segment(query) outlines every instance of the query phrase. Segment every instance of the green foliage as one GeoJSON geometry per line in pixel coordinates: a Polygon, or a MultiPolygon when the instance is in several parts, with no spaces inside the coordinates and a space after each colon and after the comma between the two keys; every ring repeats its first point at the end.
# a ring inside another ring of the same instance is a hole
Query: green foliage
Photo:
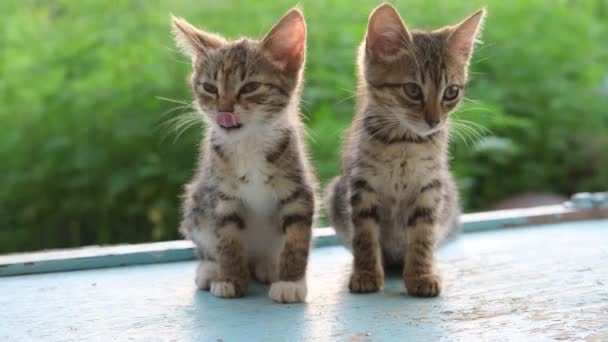
{"type": "MultiPolygon", "coordinates": [[[[112,1],[55,1],[9,0],[0,2],[0,11],[4,12],[0,44],[0,253],[82,245],[176,239],[180,188],[191,176],[201,135],[200,125],[185,130],[179,138],[167,122],[189,108],[159,97],[190,102],[186,81],[190,63],[176,52],[169,32],[169,13],[174,13],[206,28],[235,38],[241,35],[262,35],[293,3],[289,1],[112,1]]],[[[473,78],[467,96],[477,101],[467,101],[456,117],[471,128],[460,127],[454,137],[453,162],[467,210],[477,209],[506,194],[532,190],[556,191],[565,194],[580,190],[604,190],[608,182],[608,68],[608,45],[604,43],[608,30],[608,7],[604,1],[513,1],[491,0],[483,41],[472,64],[473,78]]],[[[303,105],[310,131],[310,148],[322,182],[339,173],[340,137],[353,116],[355,86],[354,67],[355,50],[363,36],[367,15],[376,2],[356,3],[345,0],[303,2],[309,29],[307,81],[303,105]]],[[[453,0],[447,1],[396,1],[409,26],[428,28],[455,22],[474,10],[474,3],[453,0]]]]}

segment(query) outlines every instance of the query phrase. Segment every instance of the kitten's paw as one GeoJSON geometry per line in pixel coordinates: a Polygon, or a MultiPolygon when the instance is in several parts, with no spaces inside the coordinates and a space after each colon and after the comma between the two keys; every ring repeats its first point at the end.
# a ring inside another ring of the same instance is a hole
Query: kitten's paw
{"type": "Polygon", "coordinates": [[[217,297],[226,298],[230,298],[241,297],[245,295],[245,291],[241,289],[232,282],[226,281],[212,281],[210,287],[210,292],[217,297]]]}
{"type": "Polygon", "coordinates": [[[218,278],[219,272],[219,266],[217,263],[209,261],[201,261],[196,270],[195,283],[199,289],[204,290],[209,290],[211,285],[212,281],[218,278]]]}
{"type": "Polygon", "coordinates": [[[275,283],[278,279],[278,268],[277,264],[274,259],[269,258],[265,258],[257,261],[256,262],[253,269],[254,277],[260,282],[266,284],[275,283]]]}
{"type": "Polygon", "coordinates": [[[423,275],[410,275],[405,277],[405,283],[407,291],[410,295],[420,297],[434,297],[439,295],[441,291],[442,287],[442,282],[440,276],[433,274],[427,274],[423,275]]]}
{"type": "Polygon", "coordinates": [[[286,281],[280,281],[272,283],[269,293],[269,297],[275,301],[281,303],[290,303],[303,302],[306,298],[307,294],[307,290],[306,279],[304,278],[296,282],[286,281]]]}
{"type": "Polygon", "coordinates": [[[355,271],[351,276],[349,284],[349,288],[351,292],[360,293],[365,293],[376,292],[382,289],[384,284],[384,275],[380,272],[359,271],[355,271]]]}

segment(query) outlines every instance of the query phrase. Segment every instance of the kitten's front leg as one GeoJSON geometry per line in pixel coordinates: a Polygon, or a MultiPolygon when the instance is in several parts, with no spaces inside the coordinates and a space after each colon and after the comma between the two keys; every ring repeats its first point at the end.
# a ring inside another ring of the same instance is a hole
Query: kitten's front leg
{"type": "Polygon", "coordinates": [[[408,234],[403,274],[404,279],[407,291],[411,295],[421,297],[434,297],[440,294],[442,287],[441,277],[437,274],[435,262],[435,249],[437,240],[438,224],[438,215],[441,211],[443,203],[440,192],[440,188],[435,187],[431,189],[424,187],[415,203],[407,223],[408,234]]]}
{"type": "Polygon", "coordinates": [[[217,241],[215,250],[217,261],[219,265],[219,277],[215,280],[211,281],[210,290],[215,296],[228,298],[233,297],[241,297],[245,295],[247,291],[249,278],[249,270],[247,266],[247,262],[240,239],[240,230],[246,229],[245,223],[238,209],[238,202],[235,200],[226,199],[219,201],[214,213],[215,227],[215,234],[217,241]]]}
{"type": "Polygon", "coordinates": [[[377,192],[370,186],[368,182],[362,179],[355,179],[351,184],[351,196],[350,200],[351,208],[351,216],[353,227],[352,250],[354,258],[353,269],[349,284],[349,288],[352,292],[361,293],[376,292],[383,288],[384,282],[384,272],[381,257],[381,250],[379,240],[379,204],[377,192]]]}
{"type": "Polygon", "coordinates": [[[282,251],[279,257],[279,281],[273,283],[270,289],[269,296],[275,301],[282,303],[304,302],[307,294],[306,272],[312,233],[312,227],[314,211],[314,202],[312,191],[306,187],[299,187],[283,198],[280,202],[280,222],[285,235],[285,243],[282,251]]]}

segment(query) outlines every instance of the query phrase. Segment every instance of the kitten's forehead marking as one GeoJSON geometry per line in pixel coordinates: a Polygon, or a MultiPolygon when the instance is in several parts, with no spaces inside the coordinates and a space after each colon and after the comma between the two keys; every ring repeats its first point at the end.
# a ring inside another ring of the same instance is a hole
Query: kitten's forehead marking
{"type": "Polygon", "coordinates": [[[237,76],[240,81],[244,81],[247,76],[251,76],[255,70],[254,65],[257,58],[257,54],[253,46],[253,42],[244,39],[219,49],[212,58],[207,61],[203,67],[206,75],[216,81],[220,81],[220,77],[224,79],[237,76]]]}
{"type": "Polygon", "coordinates": [[[417,31],[413,35],[414,44],[416,47],[413,53],[416,60],[416,64],[418,68],[421,83],[426,84],[427,82],[426,76],[428,75],[435,88],[438,89],[442,86],[442,79],[446,85],[448,81],[448,73],[446,57],[446,51],[445,47],[446,41],[444,35],[437,33],[421,32],[417,31]]]}
{"type": "Polygon", "coordinates": [[[214,56],[204,63],[202,77],[208,77],[213,79],[217,84],[218,88],[222,89],[224,93],[233,92],[236,87],[248,77],[254,75],[256,71],[255,62],[257,58],[254,42],[244,39],[219,49],[214,56]]]}

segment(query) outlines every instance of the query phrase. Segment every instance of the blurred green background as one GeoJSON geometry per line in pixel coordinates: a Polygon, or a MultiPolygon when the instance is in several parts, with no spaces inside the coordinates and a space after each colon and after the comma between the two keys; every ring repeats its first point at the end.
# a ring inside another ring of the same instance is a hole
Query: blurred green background
{"type": "MultiPolygon", "coordinates": [[[[186,82],[190,62],[176,52],[170,35],[169,16],[171,12],[207,29],[235,38],[241,35],[260,36],[292,5],[293,1],[202,0],[158,1],[144,0],[118,1],[4,0],[0,2],[2,16],[0,46],[0,253],[84,245],[166,240],[179,238],[176,228],[179,215],[179,197],[183,183],[191,177],[201,136],[201,125],[181,126],[179,116],[189,111],[179,103],[191,101],[186,82]]],[[[478,210],[507,195],[527,191],[549,191],[566,195],[578,191],[606,190],[608,182],[608,5],[606,0],[569,1],[549,0],[431,1],[411,0],[395,2],[409,27],[432,28],[456,22],[484,4],[489,10],[482,43],[477,49],[472,66],[472,80],[466,102],[456,117],[469,121],[469,128],[459,130],[452,145],[453,166],[459,183],[466,212],[478,210]]],[[[367,16],[378,1],[307,0],[301,2],[309,27],[308,57],[303,108],[310,131],[310,149],[322,183],[338,173],[341,134],[352,118],[355,51],[364,34],[367,16]]]]}

